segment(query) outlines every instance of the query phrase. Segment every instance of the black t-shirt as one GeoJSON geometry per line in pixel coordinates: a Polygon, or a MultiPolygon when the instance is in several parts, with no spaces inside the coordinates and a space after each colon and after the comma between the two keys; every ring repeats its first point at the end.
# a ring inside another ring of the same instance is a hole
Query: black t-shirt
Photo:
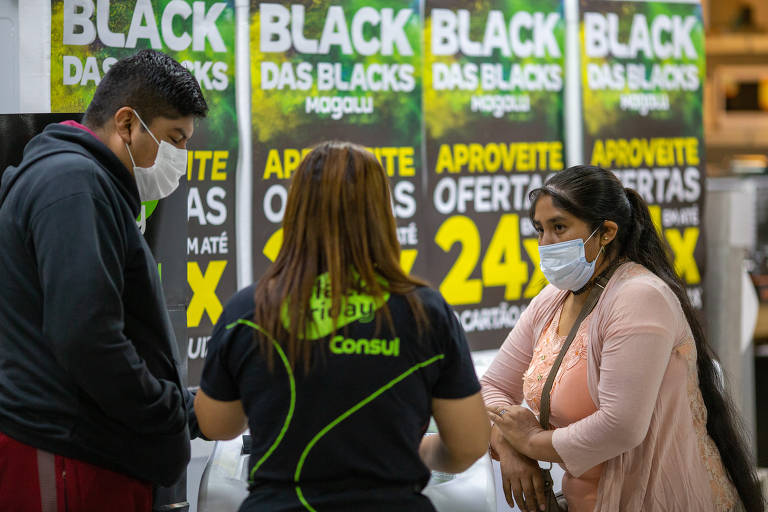
{"type": "Polygon", "coordinates": [[[253,441],[249,465],[252,492],[240,510],[434,510],[420,491],[428,482],[429,472],[418,455],[418,446],[430,420],[432,398],[455,399],[467,397],[480,390],[462,327],[439,293],[426,287],[416,291],[428,317],[428,329],[418,338],[415,317],[405,296],[393,295],[386,300],[393,320],[394,333],[383,316],[377,333],[371,298],[354,294],[344,305],[345,316],[335,335],[330,335],[329,301],[317,292],[311,306],[317,327],[308,336],[313,347],[313,365],[306,375],[300,363],[290,375],[276,350],[272,372],[255,341],[255,326],[252,322],[254,285],[240,291],[231,299],[213,331],[201,383],[202,390],[212,398],[223,401],[242,400],[253,441]]]}

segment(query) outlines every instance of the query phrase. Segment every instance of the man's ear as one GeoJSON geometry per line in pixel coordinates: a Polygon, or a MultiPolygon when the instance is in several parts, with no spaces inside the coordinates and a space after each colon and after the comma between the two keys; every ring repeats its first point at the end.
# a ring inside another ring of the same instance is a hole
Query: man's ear
{"type": "Polygon", "coordinates": [[[113,117],[115,124],[115,131],[125,144],[130,144],[132,139],[132,129],[137,121],[132,109],[129,107],[125,106],[116,111],[113,117]]]}

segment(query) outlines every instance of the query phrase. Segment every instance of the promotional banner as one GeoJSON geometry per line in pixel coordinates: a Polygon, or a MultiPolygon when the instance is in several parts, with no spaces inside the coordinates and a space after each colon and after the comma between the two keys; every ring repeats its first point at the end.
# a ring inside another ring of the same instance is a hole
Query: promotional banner
{"type": "Polygon", "coordinates": [[[209,107],[208,117],[196,123],[195,132],[189,144],[187,182],[167,199],[143,204],[139,225],[147,237],[160,266],[167,301],[175,326],[181,353],[189,357],[189,384],[197,385],[206,351],[206,342],[226,300],[236,291],[234,192],[237,165],[238,137],[235,103],[234,1],[140,0],[117,2],[86,0],[52,0],[51,81],[51,112],[84,112],[103,76],[118,59],[129,56],[142,49],[151,48],[167,53],[192,72],[200,84],[209,107]]]}
{"type": "Polygon", "coordinates": [[[537,236],[528,219],[528,192],[542,185],[547,176],[564,168],[563,138],[564,26],[561,0],[501,0],[458,2],[426,1],[424,38],[425,50],[424,102],[426,134],[427,215],[430,265],[427,276],[457,312],[473,350],[497,348],[514,325],[527,304],[547,283],[538,266],[537,236]]]}
{"type": "Polygon", "coordinates": [[[686,285],[691,302],[698,310],[703,308],[702,279],[705,250],[700,230],[705,176],[702,110],[702,91],[705,74],[704,28],[699,4],[688,2],[661,2],[581,0],[582,84],[585,162],[615,171],[626,187],[635,188],[649,205],[656,225],[671,247],[676,269],[686,285]]]}
{"type": "Polygon", "coordinates": [[[427,260],[420,252],[422,232],[418,221],[423,203],[422,195],[421,20],[417,3],[406,1],[342,0],[333,4],[313,1],[266,3],[254,1],[251,5],[251,48],[253,152],[253,247],[254,275],[257,280],[278,253],[283,240],[281,227],[291,175],[312,146],[322,141],[335,139],[354,142],[369,148],[380,161],[389,175],[393,196],[393,209],[398,225],[398,236],[403,249],[401,261],[406,270],[422,275],[427,260]]]}

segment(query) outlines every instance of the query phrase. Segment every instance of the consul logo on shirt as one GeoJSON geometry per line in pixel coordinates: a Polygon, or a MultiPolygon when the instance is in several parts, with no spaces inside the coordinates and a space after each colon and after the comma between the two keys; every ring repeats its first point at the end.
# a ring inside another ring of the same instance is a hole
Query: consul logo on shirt
{"type": "Polygon", "coordinates": [[[364,339],[366,338],[356,339],[346,338],[340,334],[332,338],[329,345],[331,352],[335,354],[375,355],[390,356],[395,357],[399,355],[399,337],[391,340],[379,339],[364,339]]]}

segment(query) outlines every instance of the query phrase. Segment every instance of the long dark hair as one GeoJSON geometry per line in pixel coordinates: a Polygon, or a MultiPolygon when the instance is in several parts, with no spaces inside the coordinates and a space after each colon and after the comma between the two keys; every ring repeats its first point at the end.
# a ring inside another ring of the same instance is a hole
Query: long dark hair
{"type": "MultiPolygon", "coordinates": [[[[254,321],[285,348],[292,368],[301,360],[306,371],[310,366],[313,342],[304,336],[312,319],[309,305],[317,277],[328,271],[331,296],[331,317],[335,325],[341,311],[343,297],[351,289],[385,303],[375,316],[378,330],[382,311],[391,328],[392,319],[383,297],[388,293],[405,295],[415,316],[417,330],[426,326],[425,313],[414,291],[427,283],[407,274],[399,264],[400,246],[397,238],[387,175],[375,156],[359,145],[343,142],[326,142],[317,146],[304,158],[292,179],[283,220],[283,243],[278,255],[256,287],[254,295],[254,321]],[[282,316],[286,307],[290,327],[285,328],[282,316]]],[[[267,354],[270,365],[273,359],[273,345],[269,340],[257,335],[261,348],[267,354]]]]}
{"type": "Polygon", "coordinates": [[[529,196],[531,203],[530,215],[532,220],[537,200],[543,195],[550,196],[555,206],[588,223],[592,230],[598,229],[605,220],[613,220],[619,227],[616,239],[608,245],[608,258],[625,258],[643,265],[666,283],[677,296],[693,335],[697,351],[697,364],[700,390],[707,410],[707,432],[718,448],[721,458],[746,510],[763,510],[764,502],[761,488],[746,448],[739,417],[729,397],[721,385],[713,351],[705,339],[703,329],[689,300],[683,283],[676,273],[671,262],[669,246],[658,234],[645,201],[635,190],[624,187],[614,174],[598,167],[586,166],[573,166],[555,175],[542,187],[531,192],[529,196]]]}

